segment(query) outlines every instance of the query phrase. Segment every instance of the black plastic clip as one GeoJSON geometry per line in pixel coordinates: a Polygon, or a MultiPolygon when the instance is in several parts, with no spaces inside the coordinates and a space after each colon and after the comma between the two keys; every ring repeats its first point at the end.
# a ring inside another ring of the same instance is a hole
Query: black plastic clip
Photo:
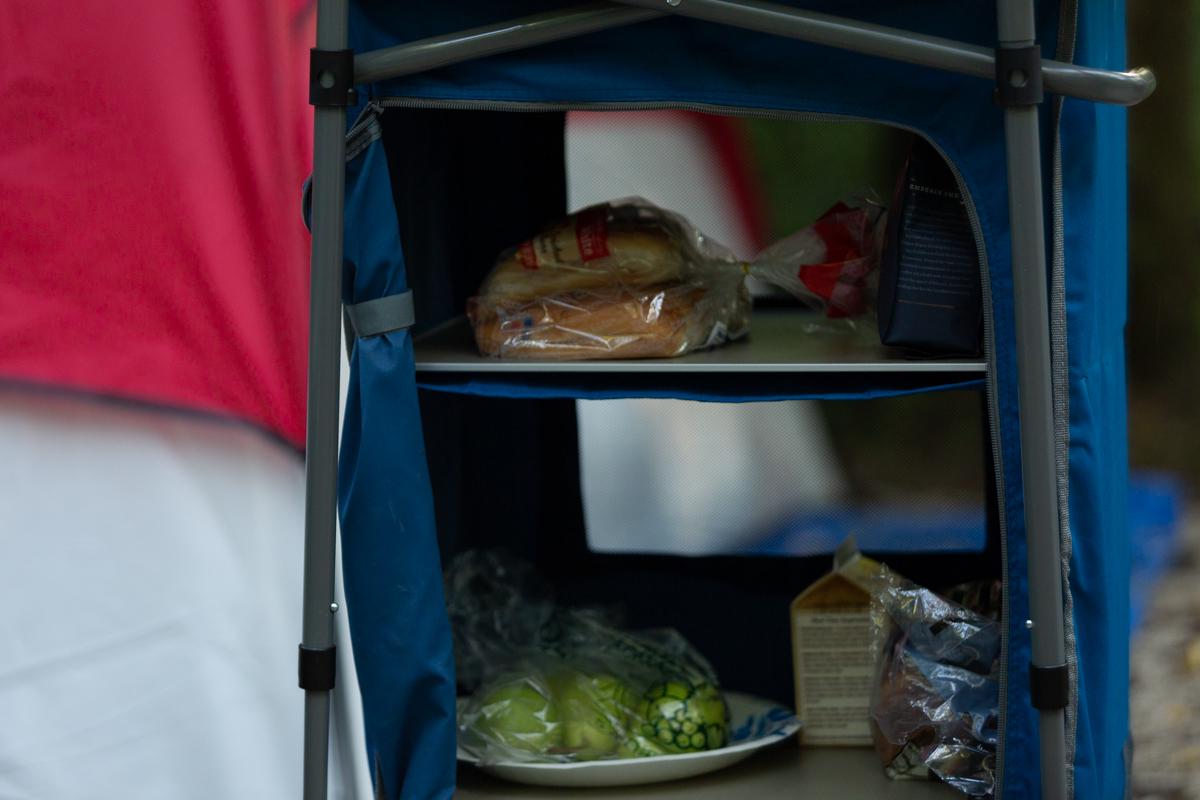
{"type": "Polygon", "coordinates": [[[1030,685],[1032,705],[1039,710],[1051,710],[1067,708],[1069,700],[1069,672],[1066,664],[1048,667],[1030,666],[1030,685]]]}
{"type": "Polygon", "coordinates": [[[995,52],[996,103],[1003,107],[1026,106],[1035,105],[1043,102],[1042,58],[1040,46],[1036,45],[1014,48],[998,47],[995,52]]]}
{"type": "Polygon", "coordinates": [[[314,48],[310,50],[309,104],[320,107],[346,107],[351,105],[357,100],[353,89],[354,77],[354,50],[322,50],[314,48]]]}
{"type": "Polygon", "coordinates": [[[335,684],[336,662],[336,647],[321,649],[310,648],[300,645],[299,650],[298,672],[299,676],[299,687],[306,691],[329,691],[333,689],[335,684]]]}

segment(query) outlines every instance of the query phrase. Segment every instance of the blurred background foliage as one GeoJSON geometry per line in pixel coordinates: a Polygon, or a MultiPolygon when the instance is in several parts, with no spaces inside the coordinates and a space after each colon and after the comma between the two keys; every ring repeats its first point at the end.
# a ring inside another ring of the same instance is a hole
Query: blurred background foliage
{"type": "Polygon", "coordinates": [[[1196,119],[1200,81],[1200,52],[1195,46],[1200,28],[1200,2],[1188,0],[1167,4],[1129,3],[1129,63],[1153,67],[1159,79],[1156,94],[1129,115],[1130,169],[1129,217],[1130,233],[1130,305],[1127,332],[1129,379],[1131,458],[1133,465],[1174,470],[1194,484],[1200,476],[1200,272],[1197,263],[1200,252],[1200,128],[1196,119]]]}

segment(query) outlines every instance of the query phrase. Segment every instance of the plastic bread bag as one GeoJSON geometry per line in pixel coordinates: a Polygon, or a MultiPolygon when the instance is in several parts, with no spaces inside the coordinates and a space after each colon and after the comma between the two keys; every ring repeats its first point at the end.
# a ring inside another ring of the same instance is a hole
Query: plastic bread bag
{"type": "MultiPolygon", "coordinates": [[[[594,610],[553,607],[548,617],[540,600],[534,600],[533,619],[490,620],[455,633],[456,644],[482,634],[486,647],[471,646],[471,652],[489,652],[489,659],[482,669],[482,682],[459,702],[459,750],[481,763],[522,761],[561,763],[588,760],[650,756],[701,751],[724,746],[729,737],[729,712],[711,665],[680,635],[671,630],[628,632],[615,627],[610,616],[594,610]]],[[[453,563],[446,584],[470,591],[490,585],[494,578],[521,573],[520,561],[492,554],[472,554],[453,563]],[[505,575],[484,574],[499,566],[505,575]],[[468,571],[481,581],[465,577],[468,571]]],[[[447,600],[453,609],[480,604],[451,594],[447,600]]],[[[507,606],[509,615],[525,617],[523,606],[507,606]]],[[[456,612],[451,615],[456,628],[465,621],[456,612]]],[[[484,588],[486,597],[494,597],[491,588],[484,588]]]]}
{"type": "Polygon", "coordinates": [[[873,311],[878,288],[878,267],[881,243],[876,234],[882,215],[882,207],[866,194],[853,199],[837,203],[811,225],[769,246],[758,255],[750,265],[750,274],[785,290],[793,296],[822,311],[825,318],[832,320],[858,317],[873,311]]]}
{"type": "Polygon", "coordinates": [[[874,230],[879,210],[865,201],[856,206],[839,204],[812,226],[771,246],[752,262],[740,262],[729,250],[704,235],[681,216],[638,199],[627,199],[585,208],[504,253],[467,307],[481,354],[506,358],[561,359],[670,357],[721,344],[748,332],[751,303],[744,276],[751,275],[780,286],[833,319],[848,317],[867,311],[877,259],[874,230]]]}
{"type": "Polygon", "coordinates": [[[999,585],[994,582],[958,587],[949,595],[977,605],[978,611],[918,586],[871,559],[850,557],[842,568],[847,576],[871,592],[873,641],[878,661],[870,708],[870,724],[876,747],[889,777],[922,779],[932,775],[970,796],[989,797],[993,794],[998,727],[1000,626],[993,615],[999,608],[999,585]]]}

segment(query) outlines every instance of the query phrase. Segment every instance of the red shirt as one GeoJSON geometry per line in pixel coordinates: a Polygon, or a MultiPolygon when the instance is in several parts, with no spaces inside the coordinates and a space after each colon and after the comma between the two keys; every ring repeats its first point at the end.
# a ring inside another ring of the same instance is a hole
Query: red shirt
{"type": "Polygon", "coordinates": [[[200,3],[153,0],[8,0],[0,5],[0,377],[236,416],[264,426],[298,446],[303,445],[307,305],[308,241],[299,210],[302,183],[310,168],[311,112],[307,102],[307,51],[312,42],[308,0],[206,0],[200,3]]]}

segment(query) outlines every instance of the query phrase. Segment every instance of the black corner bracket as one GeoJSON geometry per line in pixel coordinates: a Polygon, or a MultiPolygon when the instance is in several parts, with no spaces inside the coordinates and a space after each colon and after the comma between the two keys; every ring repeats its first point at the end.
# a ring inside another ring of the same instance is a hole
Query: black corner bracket
{"type": "Polygon", "coordinates": [[[321,649],[310,648],[300,645],[299,650],[299,687],[306,691],[329,691],[333,689],[335,684],[336,662],[336,647],[321,649]]]}
{"type": "Polygon", "coordinates": [[[314,48],[310,50],[309,104],[320,107],[348,107],[354,103],[355,97],[353,88],[354,78],[354,50],[323,50],[314,48]]]}
{"type": "Polygon", "coordinates": [[[1069,673],[1067,665],[1062,665],[1047,667],[1030,666],[1030,685],[1032,706],[1040,710],[1048,710],[1063,709],[1068,706],[1069,696],[1069,673]]]}
{"type": "Polygon", "coordinates": [[[1002,107],[1027,106],[1039,104],[1043,101],[1042,59],[1040,46],[1034,45],[1013,48],[999,47],[995,52],[996,103],[1002,107]]]}

